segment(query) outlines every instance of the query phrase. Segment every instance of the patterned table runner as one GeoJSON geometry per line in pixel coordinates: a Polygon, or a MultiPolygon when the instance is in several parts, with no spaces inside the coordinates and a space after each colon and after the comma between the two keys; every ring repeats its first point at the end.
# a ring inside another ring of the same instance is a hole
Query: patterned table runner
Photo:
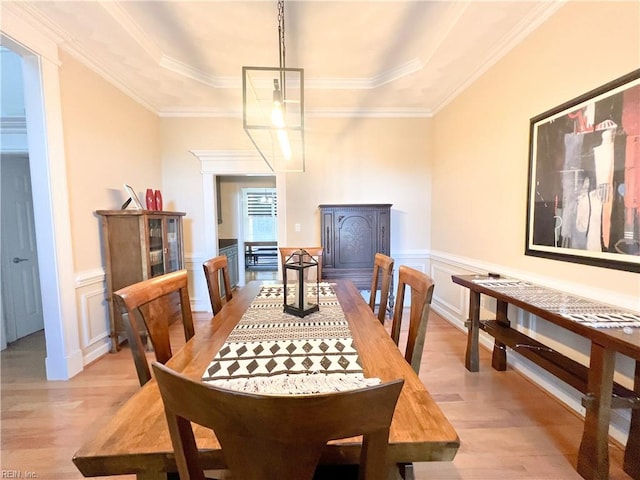
{"type": "MultiPolygon", "coordinates": [[[[205,371],[201,380],[223,388],[266,394],[308,394],[347,390],[379,384],[379,378],[365,378],[347,321],[331,284],[323,283],[311,286],[307,293],[311,302],[315,303],[318,288],[320,311],[301,318],[283,312],[283,300],[284,288],[282,284],[263,285],[258,294],[205,371]]],[[[292,295],[296,292],[290,287],[287,294],[292,295]]]]}
{"type": "Polygon", "coordinates": [[[640,315],[633,312],[610,306],[566,293],[515,279],[474,279],[473,283],[479,284],[508,296],[522,301],[542,309],[553,312],[573,321],[595,328],[609,328],[640,327],[640,315]]]}

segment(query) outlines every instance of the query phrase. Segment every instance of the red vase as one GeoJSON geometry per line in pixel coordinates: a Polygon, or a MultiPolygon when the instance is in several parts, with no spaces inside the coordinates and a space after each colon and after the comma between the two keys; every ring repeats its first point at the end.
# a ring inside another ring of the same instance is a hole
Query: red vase
{"type": "Polygon", "coordinates": [[[161,190],[155,190],[155,206],[156,210],[161,211],[163,210],[163,204],[162,195],[160,191],[161,190]]]}
{"type": "Polygon", "coordinates": [[[146,191],[146,204],[147,210],[156,210],[156,198],[153,190],[149,188],[146,191]]]}

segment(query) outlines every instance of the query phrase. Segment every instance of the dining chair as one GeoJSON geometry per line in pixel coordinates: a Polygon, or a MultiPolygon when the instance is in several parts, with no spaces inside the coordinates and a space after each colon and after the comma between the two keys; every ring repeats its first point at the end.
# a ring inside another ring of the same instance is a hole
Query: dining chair
{"type": "MultiPolygon", "coordinates": [[[[419,372],[431,303],[434,287],[433,280],[424,273],[404,265],[400,265],[399,269],[397,294],[391,330],[392,339],[398,346],[404,307],[404,300],[407,284],[411,293],[411,303],[409,311],[409,323],[408,336],[405,351],[405,359],[418,375],[419,372]]],[[[405,480],[414,480],[413,464],[409,463],[402,463],[397,465],[401,476],[405,480]]]]}
{"type": "Polygon", "coordinates": [[[284,272],[284,266],[287,260],[293,253],[302,249],[308,252],[310,256],[314,258],[318,262],[317,269],[318,278],[321,282],[322,278],[322,261],[324,249],[323,247],[279,247],[280,256],[281,260],[281,267],[284,272]]]}
{"type": "Polygon", "coordinates": [[[387,306],[392,278],[393,273],[394,259],[384,254],[377,252],[374,257],[374,263],[369,306],[375,314],[375,308],[378,286],[380,283],[380,298],[378,314],[379,321],[384,325],[387,311],[387,306]]]}
{"type": "Polygon", "coordinates": [[[404,380],[400,379],[361,389],[324,394],[304,395],[263,395],[222,389],[209,384],[193,380],[155,361],[152,366],[163,402],[179,474],[181,480],[203,480],[203,476],[191,422],[214,430],[232,477],[247,480],[312,480],[326,442],[332,440],[363,435],[360,463],[360,480],[387,480],[388,470],[387,453],[390,425],[404,380]]]}
{"type": "Polygon", "coordinates": [[[164,364],[172,357],[172,353],[169,334],[169,324],[175,317],[181,317],[186,342],[194,335],[194,326],[188,291],[187,270],[180,270],[151,278],[117,290],[113,295],[121,313],[141,387],[151,379],[151,375],[141,335],[144,330],[144,326],[153,347],[157,361],[164,364]]]}
{"type": "Polygon", "coordinates": [[[434,287],[433,280],[424,273],[402,264],[399,269],[397,295],[391,330],[392,339],[398,346],[404,307],[404,298],[407,284],[410,288],[411,300],[409,312],[409,325],[407,342],[405,352],[405,359],[418,375],[419,372],[430,308],[434,287]]]}
{"type": "Polygon", "coordinates": [[[203,262],[203,268],[208,288],[212,311],[214,315],[218,313],[223,306],[221,288],[221,276],[224,289],[224,296],[226,303],[233,298],[228,269],[228,261],[226,255],[220,255],[203,262]]]}

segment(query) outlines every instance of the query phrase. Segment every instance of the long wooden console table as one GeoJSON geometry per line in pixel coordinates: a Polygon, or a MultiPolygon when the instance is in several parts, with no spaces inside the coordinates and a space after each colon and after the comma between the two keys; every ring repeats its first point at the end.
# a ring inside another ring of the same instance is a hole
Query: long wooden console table
{"type": "Polygon", "coordinates": [[[465,365],[470,372],[479,371],[479,331],[483,330],[495,338],[491,365],[497,370],[506,370],[508,347],[545,369],[584,394],[582,403],[586,410],[584,430],[578,454],[577,472],[587,480],[609,479],[608,432],[611,408],[632,408],[632,415],[623,468],[635,480],[640,480],[640,314],[515,279],[496,276],[453,275],[453,282],[470,289],[468,335],[465,365]],[[587,367],[510,327],[507,311],[510,304],[591,340],[590,363],[587,367]],[[630,390],[614,382],[615,358],[616,351],[635,360],[634,389],[630,390]],[[480,320],[480,294],[496,298],[496,319],[480,320]]]}

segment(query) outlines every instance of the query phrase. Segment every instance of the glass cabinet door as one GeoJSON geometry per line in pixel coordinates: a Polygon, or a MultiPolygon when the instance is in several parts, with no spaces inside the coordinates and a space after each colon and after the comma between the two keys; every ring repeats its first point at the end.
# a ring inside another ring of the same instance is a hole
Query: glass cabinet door
{"type": "Polygon", "coordinates": [[[181,242],[180,235],[181,235],[180,228],[180,223],[176,217],[167,217],[167,243],[166,266],[167,273],[176,271],[182,268],[182,264],[180,252],[180,246],[181,242]]]}
{"type": "Polygon", "coordinates": [[[162,218],[148,218],[148,234],[150,274],[152,278],[165,273],[164,258],[164,243],[162,223],[162,218]]]}

